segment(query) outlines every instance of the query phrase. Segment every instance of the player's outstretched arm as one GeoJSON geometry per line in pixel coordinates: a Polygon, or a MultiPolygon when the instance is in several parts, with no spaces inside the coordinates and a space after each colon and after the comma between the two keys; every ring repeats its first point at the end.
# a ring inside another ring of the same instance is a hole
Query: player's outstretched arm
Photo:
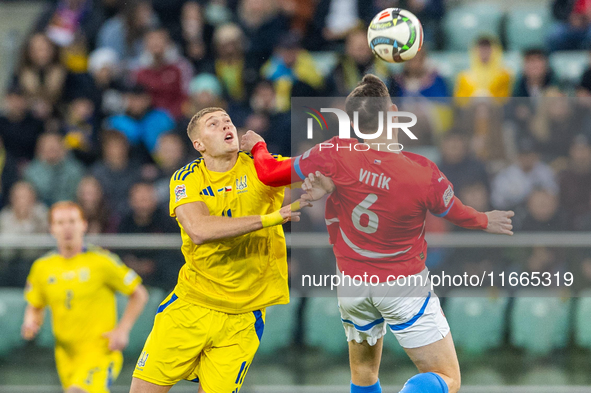
{"type": "Polygon", "coordinates": [[[280,161],[277,160],[268,152],[266,144],[261,136],[250,130],[241,138],[241,149],[252,153],[258,178],[263,184],[274,187],[286,186],[292,184],[292,160],[288,159],[280,161]]]}
{"type": "Polygon", "coordinates": [[[103,334],[103,336],[109,340],[108,348],[112,351],[120,351],[126,348],[129,342],[129,335],[131,330],[137,319],[141,314],[149,298],[148,292],[144,286],[140,284],[136,287],[134,291],[130,296],[125,310],[121,319],[115,328],[112,330],[103,334]]]}
{"type": "Polygon", "coordinates": [[[281,209],[266,215],[256,215],[241,217],[223,217],[210,215],[207,205],[203,202],[193,202],[184,204],[175,208],[175,214],[186,233],[190,236],[193,242],[198,245],[213,241],[230,238],[238,236],[268,227],[282,224],[288,221],[299,222],[301,213],[297,211],[302,207],[308,206],[309,202],[297,201],[289,205],[283,206],[281,209]]]}
{"type": "Polygon", "coordinates": [[[490,233],[512,235],[512,223],[511,218],[515,213],[511,211],[493,211],[484,213],[476,211],[473,207],[466,206],[454,195],[447,211],[442,214],[435,214],[444,218],[454,224],[469,229],[479,229],[490,233]]]}
{"type": "Polygon", "coordinates": [[[26,308],[23,323],[21,329],[21,333],[22,337],[26,340],[31,340],[35,338],[39,331],[43,323],[44,317],[44,308],[38,308],[28,304],[26,308]]]}

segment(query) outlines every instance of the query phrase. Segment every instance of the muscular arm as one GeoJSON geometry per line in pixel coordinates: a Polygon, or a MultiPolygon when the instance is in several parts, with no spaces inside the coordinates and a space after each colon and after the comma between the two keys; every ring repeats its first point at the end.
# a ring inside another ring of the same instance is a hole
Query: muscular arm
{"type": "Polygon", "coordinates": [[[118,328],[124,329],[129,332],[142,312],[149,298],[148,292],[144,286],[140,284],[135,289],[133,293],[129,296],[129,300],[126,307],[122,317],[118,324],[118,328]]]}
{"type": "MultiPolygon", "coordinates": [[[[300,202],[296,201],[290,205],[286,205],[279,210],[270,214],[264,215],[256,215],[241,217],[223,217],[210,215],[207,205],[203,202],[193,202],[184,204],[175,208],[175,213],[180,223],[195,244],[199,245],[213,241],[235,237],[267,227],[279,225],[288,221],[299,221],[299,217],[300,213],[295,211],[300,209],[300,202]]],[[[302,208],[307,204],[301,204],[302,208]]]]}
{"type": "Polygon", "coordinates": [[[286,160],[280,161],[277,160],[269,153],[265,142],[258,142],[253,147],[251,151],[253,156],[258,178],[266,185],[274,187],[278,187],[290,185],[292,183],[292,179],[300,179],[299,175],[294,171],[291,158],[286,160]]]}

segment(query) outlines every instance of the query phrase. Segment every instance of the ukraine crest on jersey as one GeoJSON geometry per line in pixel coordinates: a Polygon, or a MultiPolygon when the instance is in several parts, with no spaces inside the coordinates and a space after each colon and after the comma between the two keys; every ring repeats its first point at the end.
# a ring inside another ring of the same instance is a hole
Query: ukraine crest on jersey
{"type": "MultiPolygon", "coordinates": [[[[281,225],[267,228],[233,238],[200,245],[194,244],[179,223],[183,242],[182,249],[186,263],[180,270],[178,284],[173,292],[181,299],[215,310],[232,314],[254,311],[276,304],[289,303],[288,281],[285,238],[281,225]]],[[[285,189],[266,186],[258,179],[252,156],[240,151],[236,164],[228,172],[216,172],[208,170],[202,158],[198,159],[175,172],[170,182],[170,216],[175,217],[175,209],[180,205],[193,202],[204,202],[211,215],[229,217],[269,214],[281,208],[285,189]]]]}

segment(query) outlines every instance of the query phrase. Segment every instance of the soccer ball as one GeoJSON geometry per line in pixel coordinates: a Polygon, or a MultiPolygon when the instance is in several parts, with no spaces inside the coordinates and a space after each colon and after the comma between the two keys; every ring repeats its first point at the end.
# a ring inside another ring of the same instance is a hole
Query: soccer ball
{"type": "Polygon", "coordinates": [[[421,48],[423,43],[423,31],[421,23],[415,15],[407,10],[396,8],[388,8],[378,13],[372,20],[368,29],[368,42],[371,49],[376,56],[385,61],[392,63],[399,63],[413,58],[421,48]]]}

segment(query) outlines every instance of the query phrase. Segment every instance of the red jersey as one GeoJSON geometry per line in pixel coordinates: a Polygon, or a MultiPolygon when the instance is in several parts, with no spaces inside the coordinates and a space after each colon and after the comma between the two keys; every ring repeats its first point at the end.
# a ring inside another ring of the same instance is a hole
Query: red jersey
{"type": "MultiPolygon", "coordinates": [[[[349,147],[358,143],[356,139],[340,139],[336,137],[317,145],[300,156],[292,159],[291,173],[302,180],[310,173],[317,171],[330,178],[336,186],[326,203],[325,216],[330,238],[340,271],[349,276],[360,275],[375,275],[385,282],[390,274],[394,276],[417,274],[424,269],[427,250],[427,244],[424,238],[425,218],[428,211],[439,217],[453,216],[450,220],[456,224],[470,228],[486,229],[488,222],[486,215],[464,205],[454,195],[453,186],[433,162],[422,156],[406,152],[396,153],[372,150],[360,152],[349,147]]],[[[256,165],[262,149],[253,150],[256,165]]],[[[266,173],[279,173],[267,169],[266,173]]]]}

